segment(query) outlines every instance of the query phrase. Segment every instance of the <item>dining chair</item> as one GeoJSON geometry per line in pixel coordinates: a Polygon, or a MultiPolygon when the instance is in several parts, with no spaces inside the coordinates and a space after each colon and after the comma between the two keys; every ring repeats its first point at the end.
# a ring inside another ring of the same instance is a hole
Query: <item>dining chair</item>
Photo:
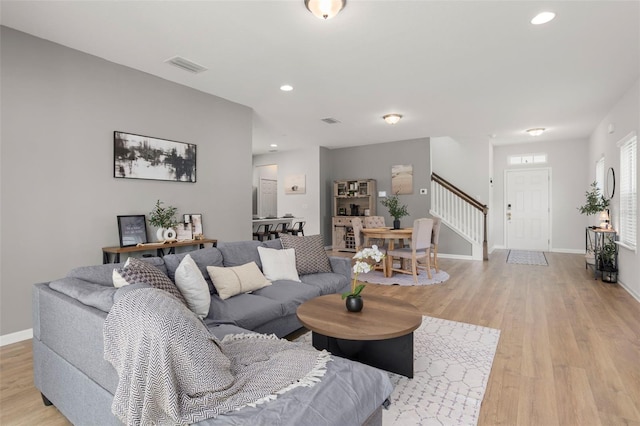
{"type": "Polygon", "coordinates": [[[270,239],[270,233],[272,225],[267,223],[263,223],[265,224],[259,224],[253,234],[254,239],[256,239],[256,237],[259,241],[263,241],[266,239],[270,239]]]}
{"type": "Polygon", "coordinates": [[[363,246],[363,237],[362,233],[363,225],[361,218],[355,217],[351,219],[351,226],[353,231],[354,239],[354,247],[356,251],[360,251],[363,246]]]}
{"type": "Polygon", "coordinates": [[[275,239],[279,238],[281,233],[288,233],[288,225],[290,225],[286,222],[280,222],[275,225],[274,229],[270,230],[269,234],[270,238],[270,240],[272,236],[274,240],[275,239]]]}
{"type": "Polygon", "coordinates": [[[304,231],[303,229],[306,223],[305,221],[296,221],[293,226],[287,230],[287,233],[289,233],[296,236],[300,233],[303,237],[304,235],[304,231]]]}
{"type": "MultiPolygon", "coordinates": [[[[364,228],[383,228],[386,226],[385,222],[385,218],[382,216],[365,216],[363,222],[364,228]]],[[[373,244],[376,244],[379,248],[385,245],[385,239],[373,239],[369,241],[373,244]]]]}
{"type": "Polygon", "coordinates": [[[440,218],[434,217],[433,220],[433,226],[431,240],[431,251],[433,258],[433,264],[436,272],[439,272],[438,259],[437,261],[438,247],[439,235],[441,226],[441,222],[442,222],[440,218]]]}
{"type": "MultiPolygon", "coordinates": [[[[392,271],[413,275],[414,281],[417,285],[418,268],[425,269],[430,280],[432,278],[430,261],[431,245],[431,239],[433,227],[433,219],[422,218],[414,220],[410,247],[404,247],[386,251],[388,256],[392,257],[390,264],[392,271]],[[408,259],[411,261],[411,270],[402,268],[402,260],[399,268],[395,268],[393,264],[393,258],[408,259]],[[418,265],[418,260],[426,260],[426,266],[418,265]]],[[[387,275],[385,270],[385,276],[387,275]]]]}

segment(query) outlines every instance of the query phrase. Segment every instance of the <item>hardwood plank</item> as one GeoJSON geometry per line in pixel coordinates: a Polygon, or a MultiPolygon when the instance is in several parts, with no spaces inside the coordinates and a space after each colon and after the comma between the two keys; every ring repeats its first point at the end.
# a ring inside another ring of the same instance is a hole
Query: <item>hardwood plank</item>
{"type": "MultiPolygon", "coordinates": [[[[411,303],[424,315],[501,329],[501,335],[479,418],[479,425],[589,425],[640,424],[640,304],[617,284],[610,284],[595,280],[589,270],[585,270],[583,256],[574,254],[546,253],[549,267],[506,264],[507,251],[496,251],[484,262],[439,258],[440,267],[452,276],[446,283],[428,286],[406,287],[368,284],[363,293],[366,306],[366,295],[378,295],[398,298],[411,303]]],[[[45,407],[33,383],[31,344],[29,340],[0,348],[0,425],[70,424],[54,407],[45,407]]],[[[351,258],[354,253],[336,253],[351,258]]]]}

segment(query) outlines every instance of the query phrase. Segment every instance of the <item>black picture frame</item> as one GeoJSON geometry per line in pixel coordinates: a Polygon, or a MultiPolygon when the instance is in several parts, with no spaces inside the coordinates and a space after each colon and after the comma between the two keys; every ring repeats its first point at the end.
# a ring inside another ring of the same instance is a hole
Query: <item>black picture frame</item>
{"type": "Polygon", "coordinates": [[[114,163],[113,174],[114,178],[156,180],[196,183],[197,145],[118,131],[114,131],[114,163]]]}
{"type": "Polygon", "coordinates": [[[204,236],[202,220],[202,214],[184,214],[183,217],[185,223],[190,223],[192,227],[192,234],[194,239],[197,239],[198,235],[201,239],[204,236]]]}
{"type": "Polygon", "coordinates": [[[119,236],[120,247],[126,247],[135,246],[140,243],[144,244],[148,243],[146,224],[146,219],[145,215],[118,215],[117,217],[119,236]]]}

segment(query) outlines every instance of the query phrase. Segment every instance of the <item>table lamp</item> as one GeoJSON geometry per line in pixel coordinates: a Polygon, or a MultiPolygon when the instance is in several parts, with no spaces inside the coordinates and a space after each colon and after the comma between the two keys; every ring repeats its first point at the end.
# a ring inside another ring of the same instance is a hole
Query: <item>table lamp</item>
{"type": "Polygon", "coordinates": [[[605,210],[601,212],[599,217],[601,221],[600,226],[600,228],[604,229],[608,229],[610,220],[608,212],[605,210]]]}

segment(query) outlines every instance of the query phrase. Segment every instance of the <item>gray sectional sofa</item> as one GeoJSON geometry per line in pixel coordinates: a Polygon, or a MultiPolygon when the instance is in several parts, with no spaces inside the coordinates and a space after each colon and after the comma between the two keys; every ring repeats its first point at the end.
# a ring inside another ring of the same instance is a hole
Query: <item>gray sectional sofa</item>
{"type": "MultiPolygon", "coordinates": [[[[41,391],[45,404],[52,403],[75,425],[118,425],[122,423],[110,412],[118,377],[114,369],[103,357],[103,326],[105,319],[119,292],[130,291],[132,286],[117,288],[113,287],[112,272],[123,264],[107,264],[76,268],[61,279],[46,283],[35,284],[33,294],[34,337],[33,341],[35,386],[41,391]]],[[[257,247],[282,248],[279,239],[266,242],[250,241],[222,243],[217,247],[188,252],[207,280],[212,294],[209,314],[203,321],[211,333],[220,339],[229,334],[255,332],[285,336],[301,327],[296,316],[296,309],[304,301],[320,295],[346,291],[350,282],[350,258],[330,257],[332,272],[303,275],[300,282],[281,280],[251,293],[240,294],[224,300],[216,295],[206,270],[207,266],[237,266],[253,261],[261,266],[257,247]]],[[[322,381],[313,387],[300,387],[283,394],[273,401],[253,407],[249,407],[197,423],[201,425],[276,425],[337,425],[382,424],[381,407],[392,391],[392,386],[386,373],[371,367],[333,356],[322,381]]],[[[175,271],[186,253],[144,259],[174,279],[175,271]]]]}

